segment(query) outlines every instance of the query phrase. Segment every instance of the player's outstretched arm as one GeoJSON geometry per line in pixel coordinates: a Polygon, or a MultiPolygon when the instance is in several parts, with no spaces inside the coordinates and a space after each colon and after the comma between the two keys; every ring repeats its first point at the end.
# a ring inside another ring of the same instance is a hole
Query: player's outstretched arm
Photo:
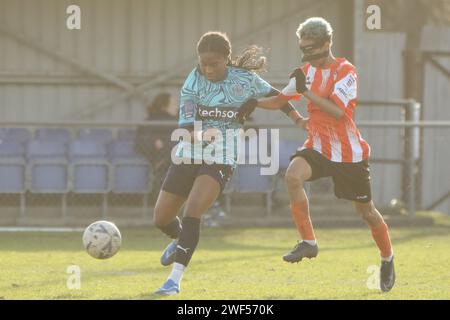
{"type": "Polygon", "coordinates": [[[257,107],[270,110],[278,110],[284,107],[288,103],[277,95],[278,96],[273,96],[259,99],[257,100],[258,102],[257,107]]]}
{"type": "Polygon", "coordinates": [[[304,130],[308,130],[308,118],[303,118],[300,114],[290,103],[283,99],[276,96],[264,98],[258,100],[253,98],[248,100],[240,107],[237,117],[240,123],[244,123],[257,106],[265,109],[274,110],[280,110],[284,112],[292,121],[296,126],[304,130]]]}
{"type": "Polygon", "coordinates": [[[329,99],[323,98],[317,95],[310,91],[306,91],[302,93],[305,97],[311,101],[321,109],[321,111],[325,112],[330,115],[336,119],[340,119],[344,113],[344,111],[335,103],[331,100],[329,99]]]}
{"type": "MultiPolygon", "coordinates": [[[[328,114],[337,119],[340,119],[344,112],[338,105],[331,100],[326,98],[323,98],[315,94],[307,88],[305,75],[301,69],[296,69],[291,75],[291,83],[290,81],[291,86],[295,88],[296,93],[302,95],[306,98],[311,101],[316,105],[324,112],[328,114]]],[[[289,84],[287,88],[289,89],[289,84]]]]}

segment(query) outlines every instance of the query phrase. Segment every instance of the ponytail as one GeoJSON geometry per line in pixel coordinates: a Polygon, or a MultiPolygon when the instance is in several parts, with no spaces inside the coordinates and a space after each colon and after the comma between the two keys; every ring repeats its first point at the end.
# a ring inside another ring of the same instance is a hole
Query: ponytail
{"type": "Polygon", "coordinates": [[[198,54],[206,52],[213,52],[221,54],[226,57],[229,61],[228,65],[233,67],[240,68],[257,73],[267,71],[265,70],[266,64],[266,57],[262,55],[263,49],[255,45],[252,45],[243,50],[240,55],[233,59],[231,56],[232,50],[231,43],[227,35],[221,32],[208,32],[201,37],[197,45],[197,52],[198,54]]]}
{"type": "Polygon", "coordinates": [[[266,57],[262,55],[263,49],[255,45],[251,45],[242,51],[241,54],[231,61],[229,65],[258,73],[265,72],[266,62],[266,57]]]}

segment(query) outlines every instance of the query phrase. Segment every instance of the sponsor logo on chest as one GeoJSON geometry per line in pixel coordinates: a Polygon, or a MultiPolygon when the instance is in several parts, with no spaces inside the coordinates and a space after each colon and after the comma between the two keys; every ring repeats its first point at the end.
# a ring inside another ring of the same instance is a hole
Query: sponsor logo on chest
{"type": "Polygon", "coordinates": [[[224,107],[220,106],[212,107],[207,106],[199,105],[197,111],[198,116],[199,120],[215,120],[228,121],[232,121],[236,120],[238,112],[238,109],[234,107],[224,107]]]}

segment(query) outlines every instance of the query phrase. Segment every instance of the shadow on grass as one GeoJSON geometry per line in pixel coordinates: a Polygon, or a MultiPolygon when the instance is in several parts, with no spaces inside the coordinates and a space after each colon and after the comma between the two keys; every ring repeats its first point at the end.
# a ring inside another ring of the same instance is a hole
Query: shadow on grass
{"type": "Polygon", "coordinates": [[[169,300],[172,296],[163,296],[155,294],[155,293],[150,292],[148,293],[142,293],[134,297],[125,297],[121,299],[128,300],[169,300]]]}
{"type": "MultiPolygon", "coordinates": [[[[81,236],[77,234],[27,233],[22,233],[18,234],[12,233],[0,233],[0,257],[2,251],[29,252],[39,252],[43,251],[48,252],[54,251],[77,252],[83,252],[81,241],[81,236]]],[[[257,239],[257,235],[251,233],[248,235],[243,234],[250,229],[222,229],[214,230],[208,229],[204,236],[201,235],[199,247],[200,250],[220,251],[224,250],[231,251],[278,251],[283,254],[292,248],[295,243],[296,237],[295,232],[292,241],[283,245],[266,245],[238,243],[232,240],[235,237],[250,238],[257,239]]],[[[169,241],[163,235],[156,233],[142,233],[139,230],[133,234],[133,230],[123,231],[123,245],[121,249],[122,252],[127,250],[149,252],[162,252],[169,241]]],[[[441,237],[450,236],[450,228],[431,228],[418,231],[414,229],[404,235],[391,237],[392,241],[394,245],[405,243],[409,241],[429,237],[441,237]]],[[[369,248],[374,246],[369,229],[365,229],[367,232],[367,236],[356,245],[352,245],[340,247],[321,248],[321,252],[332,251],[340,251],[369,248]]],[[[260,244],[265,244],[270,243],[270,234],[265,234],[266,238],[261,238],[260,244]]],[[[345,241],[344,237],[343,239],[335,239],[340,242],[345,241]]],[[[279,243],[283,240],[277,239],[273,240],[279,243]]],[[[280,229],[274,229],[273,232],[280,232],[280,229]]],[[[328,229],[322,231],[325,235],[328,229]]],[[[359,231],[357,236],[362,236],[359,231]]],[[[271,232],[269,228],[266,232],[271,232]]],[[[355,229],[360,231],[364,229],[355,229]]]]}
{"type": "MultiPolygon", "coordinates": [[[[119,271],[103,270],[105,271],[93,271],[93,266],[90,267],[88,271],[83,271],[82,276],[82,281],[87,282],[91,280],[98,280],[100,276],[103,279],[107,279],[121,277],[125,275],[138,276],[156,276],[161,277],[161,285],[171,270],[171,268],[165,268],[159,264],[159,260],[155,260],[153,264],[149,263],[149,267],[124,268],[119,271]]],[[[60,285],[64,286],[66,280],[64,277],[52,280],[32,281],[27,282],[27,287],[39,288],[56,285],[60,285]]],[[[225,258],[221,257],[206,260],[209,263],[225,262],[230,263],[243,260],[243,257],[229,257],[225,258]]],[[[273,256],[273,254],[261,254],[259,255],[253,255],[250,257],[245,257],[245,261],[250,262],[262,258],[273,256]]],[[[9,286],[0,287],[0,292],[6,291],[12,287],[9,286]]],[[[149,288],[149,294],[153,292],[149,288]]],[[[155,291],[157,288],[153,288],[155,291]]]]}

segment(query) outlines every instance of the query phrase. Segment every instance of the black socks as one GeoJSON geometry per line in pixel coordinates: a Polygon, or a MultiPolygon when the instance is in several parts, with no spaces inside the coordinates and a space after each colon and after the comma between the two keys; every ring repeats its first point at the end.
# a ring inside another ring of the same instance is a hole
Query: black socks
{"type": "Polygon", "coordinates": [[[163,227],[159,227],[160,230],[168,236],[173,239],[177,239],[179,236],[181,232],[182,227],[181,226],[179,217],[176,217],[172,222],[167,225],[163,227]]]}
{"type": "Polygon", "coordinates": [[[182,221],[182,229],[179,235],[178,245],[175,257],[175,262],[187,266],[194,252],[199,241],[200,229],[200,219],[192,217],[184,217],[182,221]]]}

